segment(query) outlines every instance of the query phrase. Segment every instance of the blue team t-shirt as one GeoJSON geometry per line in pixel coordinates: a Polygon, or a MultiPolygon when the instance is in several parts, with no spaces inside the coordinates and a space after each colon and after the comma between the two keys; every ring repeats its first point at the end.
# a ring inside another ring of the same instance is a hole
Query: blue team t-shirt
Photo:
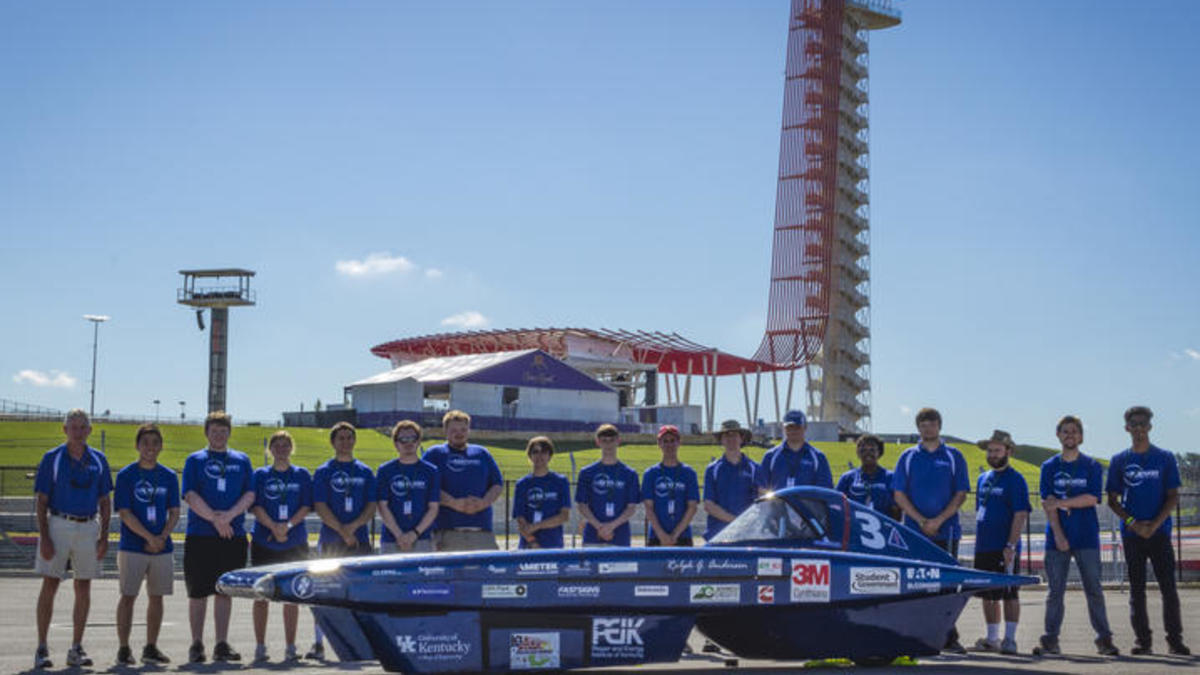
{"type": "MultiPolygon", "coordinates": [[[[1111,459],[1108,471],[1106,492],[1119,495],[1123,509],[1137,520],[1153,520],[1158,514],[1166,500],[1168,490],[1180,488],[1181,481],[1176,458],[1173,453],[1152,445],[1145,453],[1136,453],[1129,449],[1124,450],[1111,459]]],[[[1168,516],[1157,531],[1170,536],[1172,528],[1172,518],[1168,516]]],[[[1137,536],[1128,531],[1124,521],[1121,525],[1123,536],[1137,536]]]]}
{"type": "MultiPolygon", "coordinates": [[[[1014,515],[1019,512],[1030,512],[1031,508],[1027,484],[1023,476],[1012,467],[1001,471],[989,470],[977,479],[976,498],[976,552],[1002,551],[1008,543],[1014,515]]],[[[1021,545],[1019,537],[1015,547],[1020,550],[1021,545]]]]}
{"type": "MultiPolygon", "coordinates": [[[[713,502],[731,514],[738,515],[751,505],[757,497],[760,489],[765,490],[767,486],[766,473],[759,464],[742,453],[740,460],[736,463],[731,462],[723,455],[709,464],[705,470],[703,493],[703,500],[713,502]]],[[[728,523],[708,514],[704,538],[709,541],[718,534],[728,523]]]]}
{"type": "MultiPolygon", "coordinates": [[[[929,518],[937,516],[951,501],[956,493],[969,491],[968,467],[962,454],[958,449],[943,443],[931,453],[922,446],[915,446],[902,453],[893,472],[893,490],[904,493],[923,516],[929,518]]],[[[942,524],[933,540],[940,541],[959,539],[962,535],[957,511],[942,524]]],[[[920,532],[920,525],[905,514],[904,523],[920,532]]]]}
{"type": "MultiPolygon", "coordinates": [[[[1041,464],[1040,483],[1040,495],[1043,500],[1052,495],[1060,499],[1067,499],[1083,494],[1092,494],[1099,500],[1102,494],[1102,465],[1094,459],[1081,454],[1075,461],[1065,462],[1059,454],[1041,464]]],[[[1096,506],[1084,508],[1058,509],[1059,521],[1068,540],[1070,549],[1076,550],[1100,548],[1099,525],[1096,506]]],[[[1056,542],[1051,525],[1047,521],[1045,546],[1048,551],[1056,548],[1056,542]]]]}
{"type": "Polygon", "coordinates": [[[892,472],[882,466],[878,466],[873,474],[867,474],[862,467],[857,467],[846,472],[840,477],[836,489],[855,502],[863,504],[882,514],[891,517],[895,505],[892,472]]]}
{"type": "MultiPolygon", "coordinates": [[[[404,464],[397,458],[381,464],[376,475],[376,501],[382,502],[395,519],[402,532],[412,531],[425,516],[432,504],[436,505],[440,499],[441,484],[438,469],[432,464],[421,459],[411,464],[404,464]]],[[[396,538],[388,527],[382,527],[381,542],[394,543],[396,538]]],[[[431,526],[419,535],[419,539],[428,540],[435,526],[431,526]]]]}
{"type": "Polygon", "coordinates": [[[767,451],[760,466],[766,471],[768,487],[773,491],[795,486],[812,486],[833,488],[832,474],[826,455],[807,442],[797,450],[791,449],[785,442],[767,451]]]}
{"type": "MultiPolygon", "coordinates": [[[[135,461],[122,469],[117,475],[113,499],[115,510],[128,509],[147,531],[156,536],[162,533],[168,519],[168,510],[180,507],[180,491],[178,478],[174,471],[160,464],[149,470],[144,469],[135,461]]],[[[119,550],[132,552],[145,553],[146,540],[132,530],[121,520],[119,550]]],[[[155,555],[168,554],[173,551],[173,541],[167,536],[164,548],[155,555]]]]}
{"type": "MultiPolygon", "coordinates": [[[[231,448],[219,453],[206,448],[190,454],[185,461],[181,490],[185,498],[189,492],[195,492],[213,511],[223,511],[231,509],[243,495],[253,490],[253,467],[247,455],[231,448]]],[[[192,536],[219,536],[212,523],[190,512],[187,519],[186,534],[192,536]]],[[[235,537],[245,536],[244,524],[245,513],[236,516],[231,522],[235,537]]]]}
{"type": "MultiPolygon", "coordinates": [[[[559,515],[564,508],[571,508],[569,480],[564,476],[553,471],[543,476],[527,475],[519,480],[515,486],[512,510],[512,518],[523,518],[531,524],[559,515]]],[[[562,548],[564,544],[563,526],[539,530],[533,534],[540,548],[562,548]]],[[[519,540],[519,548],[527,548],[529,544],[522,536],[519,540]]]]}
{"type": "MultiPolygon", "coordinates": [[[[652,500],[654,512],[664,530],[670,533],[681,521],[687,508],[687,501],[699,502],[698,478],[696,472],[690,466],[680,463],[671,467],[665,466],[661,462],[648,468],[643,475],[641,482],[641,496],[643,501],[652,500]]],[[[690,524],[680,533],[680,537],[692,537],[690,524]]],[[[655,536],[651,530],[648,535],[655,536]]]]}
{"type": "MultiPolygon", "coordinates": [[[[598,461],[583,468],[577,476],[575,502],[586,503],[598,522],[605,523],[614,520],[623,513],[629,504],[637,504],[640,500],[639,480],[636,471],[619,461],[609,466],[598,461]]],[[[590,523],[585,525],[583,540],[585,544],[609,544],[617,546],[630,546],[631,532],[628,520],[615,530],[611,542],[600,539],[596,530],[590,523]]]]}
{"type": "MultiPolygon", "coordinates": [[[[481,445],[469,444],[462,450],[456,450],[444,443],[433,446],[426,450],[422,458],[438,469],[442,490],[455,498],[469,497],[483,497],[494,485],[503,484],[503,479],[499,467],[488,450],[481,445]]],[[[490,533],[493,529],[493,510],[490,506],[483,511],[473,514],[467,514],[445,507],[439,509],[437,524],[438,529],[477,528],[490,533]]]]}
{"type": "MultiPolygon", "coordinates": [[[[345,463],[332,458],[321,465],[313,475],[313,504],[324,503],[340,523],[348,523],[359,517],[369,502],[376,501],[377,488],[374,475],[368,465],[356,459],[345,463]]],[[[343,543],[341,536],[326,524],[322,523],[318,540],[318,546],[343,543]]],[[[367,524],[363,524],[355,532],[355,536],[360,545],[369,543],[367,524]]]]}
{"type": "MultiPolygon", "coordinates": [[[[261,507],[272,521],[284,522],[291,518],[303,507],[313,508],[313,482],[308,470],[302,467],[290,466],[286,471],[280,472],[269,466],[258,468],[253,475],[255,498],[254,506],[261,507]]],[[[251,536],[254,543],[271,550],[286,550],[308,545],[306,526],[303,521],[291,528],[286,542],[278,542],[264,523],[259,523],[257,519],[251,536]]]]}
{"type": "Polygon", "coordinates": [[[40,462],[35,479],[35,492],[47,495],[50,510],[81,517],[92,517],[98,512],[98,500],[112,492],[113,488],[112,476],[105,454],[87,445],[79,461],[70,456],[67,446],[63,444],[47,452],[40,462]]]}

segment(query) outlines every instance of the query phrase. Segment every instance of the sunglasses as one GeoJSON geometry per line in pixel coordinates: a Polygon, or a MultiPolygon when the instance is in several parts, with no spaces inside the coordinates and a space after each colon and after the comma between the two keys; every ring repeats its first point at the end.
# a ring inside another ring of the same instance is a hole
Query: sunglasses
{"type": "Polygon", "coordinates": [[[550,454],[551,450],[549,448],[542,446],[535,446],[528,451],[528,454],[532,455],[535,454],[550,454]]]}
{"type": "Polygon", "coordinates": [[[404,444],[410,444],[418,441],[419,440],[418,436],[412,435],[410,436],[398,436],[396,439],[397,442],[404,444]]]}
{"type": "Polygon", "coordinates": [[[1127,423],[1127,426],[1132,429],[1135,428],[1146,428],[1150,426],[1149,421],[1143,420],[1135,420],[1127,423]]]}

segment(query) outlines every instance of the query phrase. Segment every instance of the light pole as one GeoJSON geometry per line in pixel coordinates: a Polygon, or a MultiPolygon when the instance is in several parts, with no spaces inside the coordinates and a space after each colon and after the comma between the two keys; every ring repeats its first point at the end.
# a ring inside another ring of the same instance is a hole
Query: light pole
{"type": "Polygon", "coordinates": [[[181,424],[185,417],[185,401],[182,400],[178,402],[181,408],[181,412],[180,416],[181,424]]]}
{"type": "Polygon", "coordinates": [[[156,408],[155,423],[157,424],[159,421],[159,407],[161,402],[160,399],[155,399],[152,401],[156,408]]]}
{"type": "Polygon", "coordinates": [[[98,329],[100,324],[109,320],[110,316],[86,314],[82,316],[86,320],[92,322],[94,326],[93,355],[91,386],[91,395],[89,411],[89,417],[94,417],[94,404],[98,337],[98,329]]]}

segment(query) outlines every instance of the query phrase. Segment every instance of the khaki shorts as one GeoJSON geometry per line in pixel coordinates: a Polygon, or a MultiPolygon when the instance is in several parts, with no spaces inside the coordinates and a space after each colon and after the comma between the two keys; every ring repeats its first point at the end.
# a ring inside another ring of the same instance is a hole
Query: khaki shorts
{"type": "Polygon", "coordinates": [[[425,539],[419,539],[415,541],[412,548],[407,551],[400,550],[395,542],[380,542],[380,552],[384,554],[396,554],[394,553],[404,554],[425,553],[434,551],[433,541],[432,537],[425,539]]]}
{"type": "Polygon", "coordinates": [[[99,523],[96,519],[86,522],[74,522],[61,517],[48,514],[49,537],[55,548],[54,557],[48,561],[41,556],[40,547],[35,555],[35,571],[38,575],[62,579],[66,578],[67,563],[69,559],[76,580],[84,580],[96,578],[100,575],[100,564],[96,556],[96,547],[99,536],[99,523]]]}
{"type": "Polygon", "coordinates": [[[173,595],[174,559],[173,553],[167,553],[154,555],[123,550],[118,552],[117,560],[119,572],[119,583],[120,591],[123,596],[134,597],[138,595],[143,579],[145,579],[148,594],[154,596],[173,595]]]}
{"type": "Polygon", "coordinates": [[[498,550],[499,548],[493,533],[489,531],[455,530],[446,530],[437,532],[437,551],[444,551],[498,550]]]}

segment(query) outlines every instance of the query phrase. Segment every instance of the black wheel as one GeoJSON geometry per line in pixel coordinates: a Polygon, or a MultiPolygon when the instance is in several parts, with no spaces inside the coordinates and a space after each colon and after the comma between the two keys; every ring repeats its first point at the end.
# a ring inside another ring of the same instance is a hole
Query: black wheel
{"type": "Polygon", "coordinates": [[[870,657],[860,657],[851,659],[856,666],[863,667],[881,667],[886,666],[892,663],[896,657],[892,656],[874,656],[870,657]]]}

